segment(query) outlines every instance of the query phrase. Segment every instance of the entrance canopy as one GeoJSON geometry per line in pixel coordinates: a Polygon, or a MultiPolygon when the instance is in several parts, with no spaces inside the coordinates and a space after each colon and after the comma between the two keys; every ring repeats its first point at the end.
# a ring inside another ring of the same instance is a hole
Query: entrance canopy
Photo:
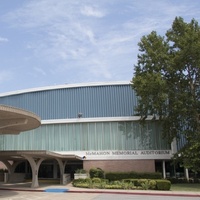
{"type": "MultiPolygon", "coordinates": [[[[0,151],[0,160],[7,166],[9,176],[11,181],[16,167],[20,163],[27,160],[31,166],[32,174],[32,183],[31,187],[39,187],[38,178],[38,174],[39,168],[41,164],[44,160],[51,159],[55,159],[58,163],[60,169],[61,183],[64,184],[64,172],[66,164],[68,160],[77,160],[77,159],[81,160],[82,158],[78,156],[74,155],[63,155],[56,153],[48,151],[0,151]]],[[[33,113],[20,109],[4,105],[0,105],[0,134],[18,134],[23,131],[33,130],[41,125],[41,121],[39,117],[33,113]]]]}
{"type": "Polygon", "coordinates": [[[72,154],[68,154],[64,155],[49,151],[0,151],[0,161],[2,161],[6,166],[8,170],[9,182],[12,182],[12,178],[16,168],[18,164],[19,164],[24,161],[28,161],[31,167],[32,173],[32,183],[31,187],[35,188],[39,186],[38,178],[38,174],[41,163],[45,160],[56,160],[58,163],[60,170],[60,183],[63,184],[65,183],[64,177],[65,177],[64,173],[66,164],[70,160],[82,160],[82,158],[76,155],[72,154]]]}
{"type": "Polygon", "coordinates": [[[35,160],[40,159],[60,159],[64,161],[65,160],[82,160],[82,157],[72,154],[66,154],[66,155],[55,153],[51,151],[47,151],[44,150],[40,151],[0,151],[0,159],[1,161],[5,160],[10,161],[19,161],[28,160],[24,157],[28,156],[31,157],[35,160]]]}
{"type": "Polygon", "coordinates": [[[40,126],[41,125],[41,121],[39,117],[33,113],[25,110],[8,106],[2,105],[0,105],[0,134],[18,134],[23,131],[26,131],[34,129],[40,126]]]}

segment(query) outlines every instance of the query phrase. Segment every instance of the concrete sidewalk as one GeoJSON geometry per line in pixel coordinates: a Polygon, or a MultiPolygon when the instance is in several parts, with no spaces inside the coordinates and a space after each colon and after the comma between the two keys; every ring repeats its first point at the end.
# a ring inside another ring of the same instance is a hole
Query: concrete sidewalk
{"type": "Polygon", "coordinates": [[[192,197],[200,197],[200,192],[196,192],[172,191],[165,191],[147,190],[123,190],[103,189],[95,189],[83,188],[79,188],[73,187],[71,183],[64,185],[55,184],[53,185],[41,183],[39,188],[31,188],[31,183],[15,183],[11,184],[7,183],[2,183],[1,181],[0,186],[0,190],[7,190],[18,191],[37,192],[43,192],[52,191],[59,192],[80,193],[86,193],[113,194],[120,194],[139,195],[143,195],[172,196],[192,197]]]}

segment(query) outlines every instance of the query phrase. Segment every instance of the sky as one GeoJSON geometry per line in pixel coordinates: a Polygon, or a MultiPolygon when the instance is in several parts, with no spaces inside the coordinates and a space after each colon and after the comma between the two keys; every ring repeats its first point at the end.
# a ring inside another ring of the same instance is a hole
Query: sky
{"type": "Polygon", "coordinates": [[[134,71],[134,66],[137,62],[137,56],[139,52],[138,43],[143,35],[147,35],[154,31],[163,36],[171,26],[176,16],[182,17],[186,22],[190,22],[193,18],[200,22],[200,0],[97,0],[0,0],[0,93],[26,89],[67,84],[98,82],[131,81],[134,71]]]}

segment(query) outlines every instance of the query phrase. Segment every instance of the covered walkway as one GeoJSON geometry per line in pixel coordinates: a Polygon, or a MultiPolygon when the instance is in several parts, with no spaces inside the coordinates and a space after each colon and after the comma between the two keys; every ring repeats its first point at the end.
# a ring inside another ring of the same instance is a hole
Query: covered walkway
{"type": "MultiPolygon", "coordinates": [[[[7,181],[9,182],[13,182],[17,180],[17,178],[14,173],[17,166],[24,161],[28,161],[31,167],[32,175],[32,183],[30,187],[35,188],[39,187],[38,176],[39,169],[42,162],[46,160],[52,159],[57,161],[59,166],[60,172],[60,184],[66,184],[67,178],[64,172],[65,166],[69,160],[80,160],[83,159],[75,155],[60,155],[60,154],[48,151],[4,151],[0,151],[0,159],[6,166],[8,170],[8,174],[7,181]]],[[[4,105],[0,105],[0,134],[18,134],[21,132],[30,130],[40,127],[41,123],[40,117],[31,112],[21,109],[9,106],[4,105]]]]}
{"type": "Polygon", "coordinates": [[[8,170],[8,182],[12,183],[13,182],[15,178],[14,173],[17,166],[21,163],[25,161],[28,161],[31,167],[32,175],[32,183],[30,187],[35,188],[39,187],[38,175],[40,166],[43,161],[46,160],[56,160],[58,163],[60,171],[60,184],[68,184],[66,183],[70,181],[70,176],[65,174],[64,173],[67,162],[71,160],[82,160],[82,158],[76,155],[69,155],[71,154],[63,155],[49,151],[1,151],[0,154],[0,161],[2,161],[6,166],[8,170]]]}

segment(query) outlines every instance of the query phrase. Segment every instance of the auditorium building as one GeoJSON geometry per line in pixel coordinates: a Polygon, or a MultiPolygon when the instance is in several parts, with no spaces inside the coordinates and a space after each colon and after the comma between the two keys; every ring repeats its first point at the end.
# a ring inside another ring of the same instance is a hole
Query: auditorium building
{"type": "Polygon", "coordinates": [[[92,168],[100,168],[107,172],[113,171],[122,172],[130,171],[145,172],[162,172],[164,178],[174,173],[170,163],[172,156],[177,150],[177,146],[175,141],[171,144],[167,143],[163,138],[161,132],[161,126],[158,119],[153,116],[147,116],[145,125],[140,123],[141,119],[134,110],[137,105],[137,96],[131,87],[130,82],[105,82],[107,83],[71,84],[38,88],[4,93],[0,94],[0,104],[27,110],[41,117],[41,126],[35,129],[29,131],[23,132],[18,135],[0,135],[0,159],[9,169],[9,173],[24,174],[23,178],[32,177],[34,182],[33,187],[38,187],[37,178],[61,178],[63,183],[63,178],[64,174],[70,174],[71,178],[76,170],[82,168],[88,171],[92,168]]]}

